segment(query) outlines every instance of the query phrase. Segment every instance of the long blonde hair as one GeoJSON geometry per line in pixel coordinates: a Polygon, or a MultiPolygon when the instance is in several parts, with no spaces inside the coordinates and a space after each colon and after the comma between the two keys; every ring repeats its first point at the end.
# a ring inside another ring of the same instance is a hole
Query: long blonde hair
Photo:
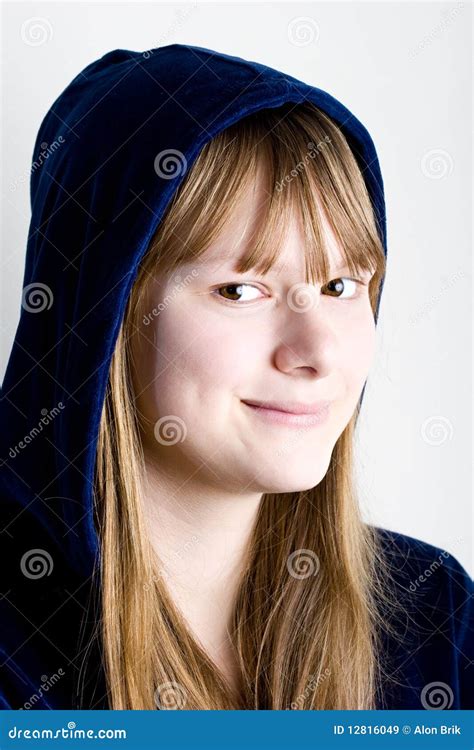
{"type": "Polygon", "coordinates": [[[160,271],[172,272],[181,263],[199,258],[225,225],[242,193],[263,170],[268,199],[258,235],[238,270],[268,271],[276,260],[291,214],[297,210],[303,222],[307,279],[326,279],[329,269],[320,213],[324,211],[340,244],[351,272],[376,269],[368,290],[374,313],[386,265],[380,232],[361,172],[344,136],[332,120],[313,105],[307,102],[258,111],[224,130],[205,145],[174,196],[140,264],[113,354],[99,433],[96,468],[96,523],[101,542],[101,614],[100,631],[110,709],[150,709],[174,707],[189,709],[374,709],[383,673],[381,631],[389,625],[379,606],[383,602],[385,613],[397,607],[390,585],[390,578],[375,529],[362,521],[354,488],[353,471],[353,439],[359,406],[334,446],[327,474],[317,486],[306,491],[262,496],[234,606],[231,637],[242,676],[242,689],[236,693],[194,636],[168,593],[160,565],[149,539],[143,511],[144,458],[132,379],[131,336],[140,328],[148,279],[160,271]],[[297,554],[301,565],[318,563],[318,573],[292,575],[288,564],[297,554]]]}

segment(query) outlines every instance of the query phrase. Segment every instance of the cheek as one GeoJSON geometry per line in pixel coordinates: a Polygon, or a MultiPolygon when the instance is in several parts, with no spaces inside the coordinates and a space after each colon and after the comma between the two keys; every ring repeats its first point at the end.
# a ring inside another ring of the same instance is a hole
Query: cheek
{"type": "Polygon", "coordinates": [[[139,376],[146,390],[142,395],[142,404],[146,404],[147,411],[171,412],[179,408],[183,411],[206,409],[210,413],[225,407],[224,400],[234,393],[238,395],[247,374],[251,373],[252,365],[256,360],[258,347],[249,340],[248,332],[239,334],[234,325],[232,333],[217,327],[215,320],[209,326],[202,322],[198,326],[190,315],[178,315],[174,309],[172,314],[162,314],[159,320],[150,325],[142,344],[137,366],[140,370],[139,376]]]}
{"type": "Polygon", "coordinates": [[[375,325],[372,317],[363,324],[351,326],[351,335],[345,335],[346,344],[341,355],[341,366],[345,376],[346,382],[356,390],[361,388],[367,377],[374,357],[376,340],[375,333],[375,325]]]}

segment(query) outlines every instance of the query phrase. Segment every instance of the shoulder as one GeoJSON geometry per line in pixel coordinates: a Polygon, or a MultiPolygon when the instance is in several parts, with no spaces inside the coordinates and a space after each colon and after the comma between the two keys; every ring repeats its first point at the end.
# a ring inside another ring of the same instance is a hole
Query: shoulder
{"type": "Polygon", "coordinates": [[[376,534],[387,561],[403,578],[414,573],[425,574],[427,579],[437,571],[442,568],[444,572],[444,577],[451,577],[462,584],[472,588],[473,580],[455,556],[445,549],[411,536],[396,531],[374,526],[372,528],[376,534]]]}
{"type": "Polygon", "coordinates": [[[376,533],[393,586],[393,591],[400,605],[394,623],[395,635],[388,636],[386,640],[390,659],[400,685],[389,700],[391,708],[474,708],[474,582],[459,560],[446,549],[405,534],[378,527],[371,527],[376,533]],[[430,690],[433,694],[432,701],[441,700],[441,705],[430,705],[430,690]]]}
{"type": "Polygon", "coordinates": [[[393,578],[399,586],[411,592],[422,591],[425,597],[434,596],[449,595],[449,600],[450,607],[463,602],[471,603],[474,592],[474,581],[457,558],[445,549],[400,532],[376,527],[372,527],[380,544],[380,548],[393,578]]]}
{"type": "Polygon", "coordinates": [[[464,637],[464,629],[467,624],[472,625],[474,606],[474,581],[457,558],[445,549],[414,537],[398,532],[378,527],[372,527],[376,534],[391,578],[395,585],[395,589],[404,602],[407,608],[428,612],[438,621],[445,615],[452,618],[452,623],[460,637],[464,637]]]}

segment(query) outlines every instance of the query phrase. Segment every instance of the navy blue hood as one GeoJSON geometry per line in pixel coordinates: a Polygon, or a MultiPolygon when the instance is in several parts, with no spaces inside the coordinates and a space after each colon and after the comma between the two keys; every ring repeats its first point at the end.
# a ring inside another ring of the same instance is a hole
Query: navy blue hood
{"type": "Polygon", "coordinates": [[[367,130],[346,108],[327,93],[260,64],[190,46],[172,45],[142,53],[116,49],[86,67],[54,102],[40,126],[32,158],[58,144],[31,175],[32,212],[23,285],[25,291],[21,317],[3,385],[3,418],[9,426],[1,456],[6,460],[5,481],[10,488],[13,516],[21,509],[35,515],[54,540],[61,539],[61,554],[67,551],[69,564],[81,572],[90,569],[97,552],[97,538],[93,527],[91,481],[95,457],[96,440],[111,356],[126,304],[140,260],[186,170],[177,170],[174,179],[159,176],[154,165],[159,152],[173,150],[185,156],[188,170],[205,143],[230,124],[259,109],[310,100],[339,123],[363,171],[381,228],[385,227],[383,186],[376,152],[367,130]],[[12,459],[8,452],[30,433],[54,407],[60,411],[34,440],[33,450],[19,450],[12,459]]]}
{"type": "MultiPolygon", "coordinates": [[[[189,169],[205,143],[225,128],[257,110],[310,100],[339,125],[364,175],[385,251],[387,247],[383,182],[374,145],[366,128],[349,110],[328,93],[265,65],[194,46],[174,44],[144,52],[115,49],[83,69],[56,99],[42,121],[33,150],[31,181],[31,212],[19,323],[2,387],[1,415],[1,528],[10,568],[2,573],[3,667],[0,693],[5,707],[20,708],[38,688],[43,677],[64,670],[54,689],[31,707],[78,708],[80,700],[71,687],[88,653],[82,650],[96,621],[90,613],[91,595],[89,583],[98,559],[98,541],[93,519],[93,479],[97,436],[111,358],[129,294],[141,260],[174,193],[187,172],[179,169],[171,179],[155,169],[157,155],[172,150],[182,156],[189,169]]],[[[84,707],[101,707],[101,674],[92,680],[93,686],[84,707]]]]}

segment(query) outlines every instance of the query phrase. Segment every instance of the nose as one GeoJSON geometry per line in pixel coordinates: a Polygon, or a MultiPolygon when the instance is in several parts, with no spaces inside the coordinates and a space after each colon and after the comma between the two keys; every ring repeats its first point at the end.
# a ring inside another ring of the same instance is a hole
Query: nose
{"type": "Polygon", "coordinates": [[[333,368],[336,349],[336,337],[327,315],[320,304],[320,289],[309,285],[301,284],[297,294],[288,297],[275,354],[275,365],[284,372],[307,370],[311,374],[317,373],[321,377],[326,376],[333,368]]]}

